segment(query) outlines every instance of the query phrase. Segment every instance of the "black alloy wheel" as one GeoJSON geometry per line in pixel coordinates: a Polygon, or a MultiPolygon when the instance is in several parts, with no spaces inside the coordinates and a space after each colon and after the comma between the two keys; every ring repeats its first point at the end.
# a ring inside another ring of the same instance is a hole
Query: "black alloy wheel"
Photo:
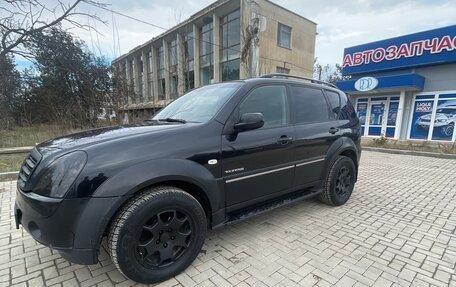
{"type": "Polygon", "coordinates": [[[108,235],[108,246],[113,262],[122,274],[134,281],[147,284],[161,282],[177,275],[188,267],[198,255],[203,245],[207,229],[207,221],[204,209],[196,199],[182,189],[168,186],[160,186],[147,189],[132,197],[117,214],[112,223],[108,235]]]}
{"type": "Polygon", "coordinates": [[[163,211],[151,217],[142,227],[139,231],[138,241],[136,249],[139,261],[147,268],[162,268],[168,266],[180,258],[189,246],[191,244],[193,227],[188,215],[183,211],[173,209],[163,211]]]}
{"type": "Polygon", "coordinates": [[[356,168],[354,163],[352,159],[348,157],[344,156],[338,156],[332,163],[326,179],[324,184],[323,191],[320,195],[320,199],[324,202],[330,205],[337,206],[343,205],[347,202],[351,195],[353,191],[356,177],[356,168]]]}

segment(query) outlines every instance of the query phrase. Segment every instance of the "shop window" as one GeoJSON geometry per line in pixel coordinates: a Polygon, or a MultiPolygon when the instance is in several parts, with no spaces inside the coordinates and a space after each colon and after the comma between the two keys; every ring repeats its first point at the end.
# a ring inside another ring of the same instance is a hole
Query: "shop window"
{"type": "Polygon", "coordinates": [[[359,99],[356,107],[357,115],[359,119],[361,127],[359,128],[361,129],[360,131],[361,135],[364,135],[365,128],[366,122],[366,118],[368,106],[368,99],[359,99]]]}
{"type": "Polygon", "coordinates": [[[317,89],[298,86],[292,86],[293,104],[295,119],[295,124],[300,124],[318,122],[324,122],[329,120],[328,105],[321,89],[317,89]]]}
{"type": "Polygon", "coordinates": [[[410,137],[412,139],[423,139],[427,141],[431,127],[431,122],[434,105],[434,95],[430,96],[417,96],[417,99],[414,104],[413,109],[413,115],[411,124],[410,137]]]}
{"type": "Polygon", "coordinates": [[[292,28],[283,24],[279,23],[278,24],[278,31],[277,40],[278,46],[285,48],[291,49],[291,38],[292,28]]]}
{"type": "Polygon", "coordinates": [[[453,135],[455,127],[456,119],[456,94],[452,95],[440,95],[436,110],[435,116],[432,133],[432,140],[441,140],[450,141],[453,139],[453,135]],[[454,95],[453,99],[449,98],[454,95]]]}

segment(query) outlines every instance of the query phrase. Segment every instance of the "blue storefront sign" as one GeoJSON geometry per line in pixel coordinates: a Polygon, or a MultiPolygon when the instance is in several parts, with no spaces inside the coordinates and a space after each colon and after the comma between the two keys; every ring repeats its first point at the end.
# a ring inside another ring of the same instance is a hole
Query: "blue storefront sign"
{"type": "Polygon", "coordinates": [[[348,48],[344,50],[343,66],[342,75],[354,75],[364,73],[381,72],[381,71],[447,63],[456,62],[456,25],[423,32],[389,39],[348,48]]]}

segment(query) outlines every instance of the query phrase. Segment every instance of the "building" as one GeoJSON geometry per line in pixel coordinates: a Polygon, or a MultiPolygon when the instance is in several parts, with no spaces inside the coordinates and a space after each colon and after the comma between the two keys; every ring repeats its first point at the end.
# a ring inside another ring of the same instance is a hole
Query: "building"
{"type": "Polygon", "coordinates": [[[362,134],[367,137],[378,137],[383,136],[400,140],[409,140],[447,142],[455,141],[456,135],[454,128],[456,121],[456,25],[352,47],[345,49],[343,63],[343,75],[349,79],[337,83],[338,87],[350,95],[354,102],[362,125],[362,134]]]}
{"type": "Polygon", "coordinates": [[[117,74],[123,79],[127,86],[125,94],[125,105],[123,109],[130,116],[130,120],[141,119],[185,93],[189,89],[216,82],[248,78],[274,72],[290,73],[303,76],[312,77],[317,24],[268,0],[219,0],[195,14],[185,21],[114,60],[112,64],[117,74]]]}

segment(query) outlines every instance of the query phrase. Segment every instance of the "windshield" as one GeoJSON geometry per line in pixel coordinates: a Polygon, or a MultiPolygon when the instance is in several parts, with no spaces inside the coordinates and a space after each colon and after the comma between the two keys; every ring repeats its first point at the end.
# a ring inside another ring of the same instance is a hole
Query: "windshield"
{"type": "Polygon", "coordinates": [[[152,120],[157,120],[176,119],[183,120],[187,122],[196,122],[201,123],[206,122],[212,118],[242,84],[241,82],[233,82],[229,83],[224,83],[206,86],[194,90],[175,100],[158,113],[153,116],[152,120]]]}

